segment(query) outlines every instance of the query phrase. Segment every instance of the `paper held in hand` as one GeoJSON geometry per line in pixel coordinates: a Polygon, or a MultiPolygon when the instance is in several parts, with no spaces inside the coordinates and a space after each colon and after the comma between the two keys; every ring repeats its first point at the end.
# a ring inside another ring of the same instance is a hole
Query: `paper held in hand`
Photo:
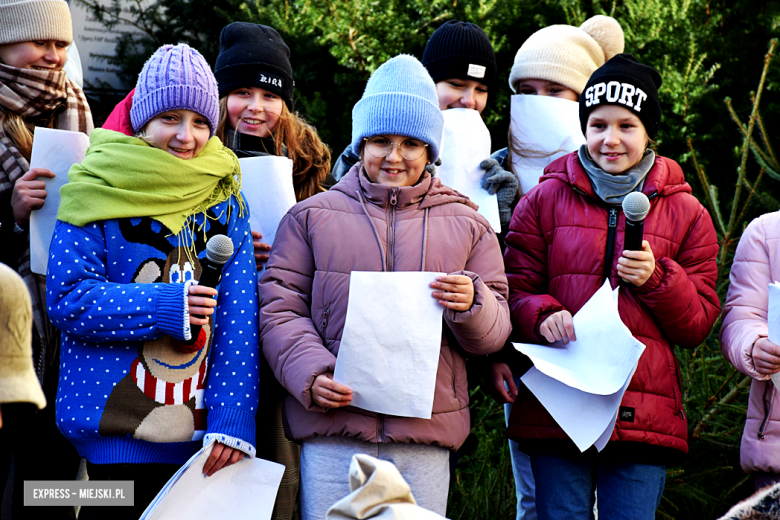
{"type": "Polygon", "coordinates": [[[497,198],[481,188],[481,180],[486,171],[479,167],[482,161],[490,157],[491,140],[489,132],[477,110],[456,108],[442,111],[444,118],[444,128],[441,149],[442,164],[437,170],[437,175],[443,184],[465,195],[479,207],[478,212],[485,217],[496,232],[501,232],[497,198]]]}
{"type": "MultiPolygon", "coordinates": [[[[780,345],[780,284],[776,281],[768,286],[768,311],[767,315],[768,327],[768,340],[776,345],[780,345]]],[[[776,373],[770,376],[776,388],[780,390],[780,373],[776,373]]]]}
{"type": "Polygon", "coordinates": [[[272,245],[280,221],[290,208],[296,204],[296,199],[293,186],[292,173],[293,162],[288,158],[277,156],[262,156],[239,159],[242,173],[242,192],[250,208],[250,226],[253,231],[260,232],[263,236],[261,242],[272,245]]]}
{"type": "Polygon", "coordinates": [[[512,163],[513,171],[518,175],[523,195],[536,185],[545,168],[556,159],[577,149],[586,142],[580,126],[579,113],[579,104],[573,101],[546,96],[532,95],[513,95],[511,99],[511,120],[510,127],[513,144],[512,163]]]}
{"type": "Polygon", "coordinates": [[[214,445],[213,441],[200,450],[187,461],[163,488],[144,512],[139,520],[158,520],[174,518],[185,518],[189,520],[213,520],[221,518],[237,519],[270,520],[272,514],[276,496],[285,468],[284,466],[258,458],[246,458],[226,468],[222,468],[210,477],[203,474],[203,467],[214,445]]]}
{"type": "Polygon", "coordinates": [[[334,380],[351,388],[353,398],[351,405],[370,411],[392,415],[430,419],[432,410],[441,344],[443,308],[432,295],[433,290],[429,284],[445,273],[425,272],[363,272],[353,271],[350,277],[349,298],[346,318],[334,373],[334,380]]]}
{"type": "Polygon", "coordinates": [[[46,275],[49,256],[49,248],[56,222],[56,218],[60,202],[60,188],[68,182],[68,173],[72,165],[83,160],[89,145],[89,137],[82,132],[36,127],[35,131],[30,163],[30,169],[45,168],[55,174],[55,178],[41,177],[37,178],[46,183],[47,196],[43,207],[30,213],[30,241],[31,269],[34,273],[46,275]]]}
{"type": "Polygon", "coordinates": [[[520,378],[582,451],[595,444],[599,451],[605,446],[612,432],[623,395],[646,346],[635,339],[620,318],[618,310],[618,288],[612,292],[609,279],[572,318],[577,339],[564,346],[561,342],[545,345],[514,343],[515,348],[530,357],[535,366],[520,378]]]}

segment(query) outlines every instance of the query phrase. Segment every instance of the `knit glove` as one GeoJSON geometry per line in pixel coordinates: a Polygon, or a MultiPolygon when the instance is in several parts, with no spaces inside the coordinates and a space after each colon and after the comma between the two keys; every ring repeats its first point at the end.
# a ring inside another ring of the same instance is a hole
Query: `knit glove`
{"type": "Polygon", "coordinates": [[[517,178],[512,172],[504,170],[495,159],[490,158],[483,160],[480,164],[480,168],[487,170],[481,181],[481,187],[487,191],[492,195],[496,195],[498,201],[500,221],[502,229],[506,228],[510,221],[512,214],[512,203],[517,193],[519,182],[517,178]]]}

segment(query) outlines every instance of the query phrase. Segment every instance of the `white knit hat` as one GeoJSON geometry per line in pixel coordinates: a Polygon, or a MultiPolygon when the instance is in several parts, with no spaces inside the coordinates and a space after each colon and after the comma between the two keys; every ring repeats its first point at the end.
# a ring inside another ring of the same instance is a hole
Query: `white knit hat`
{"type": "Polygon", "coordinates": [[[516,55],[509,79],[510,88],[516,93],[516,83],[522,79],[539,79],[558,83],[581,95],[591,74],[613,56],[624,51],[624,34],[618,22],[612,17],[597,15],[585,21],[579,28],[567,25],[552,25],[535,32],[523,44],[516,55]]]}
{"type": "Polygon", "coordinates": [[[73,40],[72,22],[68,4],[63,0],[0,0],[0,44],[5,44],[43,40],[65,41],[69,46],[73,40]]]}
{"type": "Polygon", "coordinates": [[[46,401],[33,367],[32,354],[32,310],[30,296],[26,285],[20,276],[7,265],[0,263],[0,403],[29,402],[35,404],[40,410],[46,406],[46,401]]]}

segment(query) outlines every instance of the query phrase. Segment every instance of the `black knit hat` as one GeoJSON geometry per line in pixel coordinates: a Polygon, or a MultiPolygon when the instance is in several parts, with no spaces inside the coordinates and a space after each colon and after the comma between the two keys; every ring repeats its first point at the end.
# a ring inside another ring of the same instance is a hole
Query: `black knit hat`
{"type": "Polygon", "coordinates": [[[494,50],[484,31],[478,26],[472,23],[454,20],[450,20],[438,28],[429,39],[423,52],[422,63],[435,82],[452,78],[475,80],[485,84],[490,90],[493,86],[496,72],[496,62],[494,50]]]}
{"type": "Polygon", "coordinates": [[[279,95],[292,112],[293,102],[294,82],[289,57],[291,52],[277,31],[268,26],[243,22],[233,22],[222,29],[220,37],[220,51],[216,61],[214,73],[217,80],[220,98],[239,88],[256,87],[264,89],[279,95]]]}
{"type": "Polygon", "coordinates": [[[579,100],[579,115],[583,134],[586,134],[586,125],[590,112],[599,106],[606,105],[622,106],[635,114],[642,121],[648,135],[652,139],[657,135],[660,125],[661,115],[658,94],[658,89],[662,83],[661,75],[655,68],[642,64],[632,54],[622,53],[614,56],[592,74],[579,100]]]}

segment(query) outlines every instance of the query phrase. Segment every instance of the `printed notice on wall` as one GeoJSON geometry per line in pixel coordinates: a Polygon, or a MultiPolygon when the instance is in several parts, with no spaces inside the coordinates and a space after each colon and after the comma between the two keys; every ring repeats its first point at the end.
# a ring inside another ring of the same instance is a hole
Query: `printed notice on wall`
{"type": "MultiPolygon", "coordinates": [[[[97,57],[97,55],[114,56],[116,44],[121,35],[126,33],[142,35],[143,31],[131,24],[137,18],[131,11],[131,6],[138,6],[136,2],[129,0],[120,0],[119,4],[123,10],[119,15],[120,21],[116,25],[109,29],[96,19],[91,11],[78,2],[70,2],[74,39],[81,58],[85,83],[85,88],[112,88],[118,90],[130,90],[133,86],[122,82],[118,75],[119,67],[97,57]]],[[[113,5],[112,0],[96,0],[96,3],[105,7],[110,13],[113,5]]],[[[151,4],[151,0],[144,0],[140,3],[142,7],[151,4]]],[[[112,16],[107,14],[105,19],[110,20],[112,16]]]]}

